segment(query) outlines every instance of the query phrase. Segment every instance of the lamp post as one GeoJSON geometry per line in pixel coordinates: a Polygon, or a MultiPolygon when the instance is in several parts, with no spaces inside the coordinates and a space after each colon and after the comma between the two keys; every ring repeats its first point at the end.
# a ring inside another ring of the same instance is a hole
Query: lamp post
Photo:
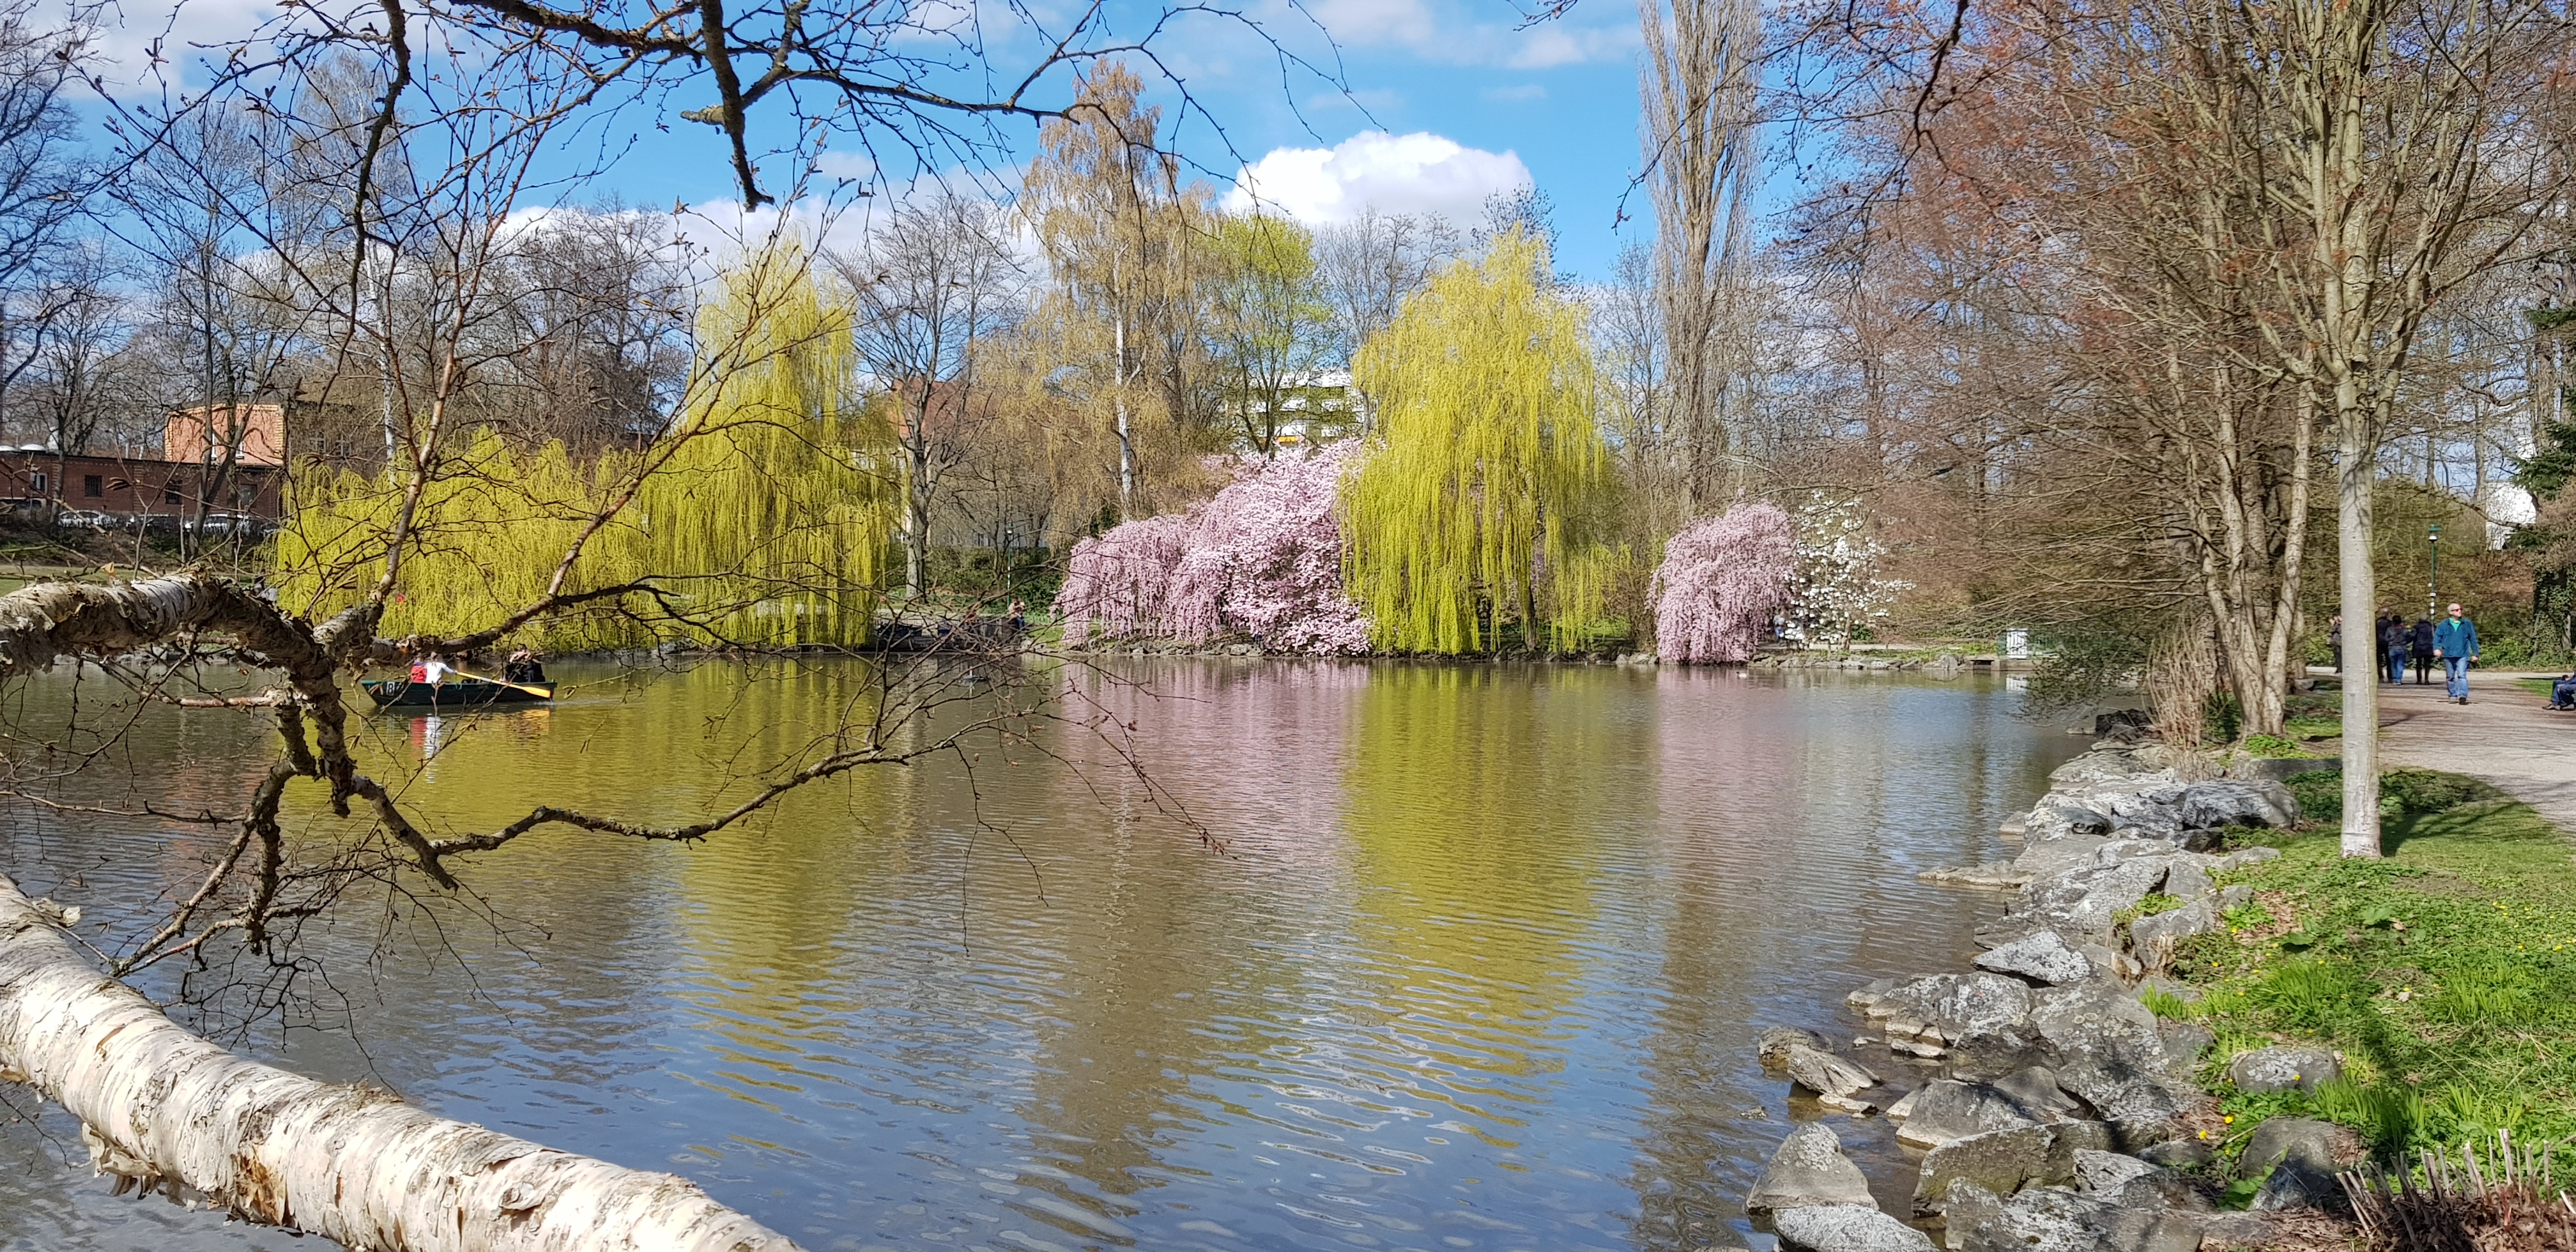
{"type": "Polygon", "coordinates": [[[2437,522],[2428,526],[2429,573],[2428,580],[2427,619],[2438,620],[2438,544],[2440,536],[2440,527],[2437,522]]]}

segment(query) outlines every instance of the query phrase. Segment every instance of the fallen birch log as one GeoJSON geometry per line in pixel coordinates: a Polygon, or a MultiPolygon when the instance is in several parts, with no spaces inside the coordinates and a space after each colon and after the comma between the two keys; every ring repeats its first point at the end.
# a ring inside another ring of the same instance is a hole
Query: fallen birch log
{"type": "Polygon", "coordinates": [[[365,1252],[796,1252],[794,1242],[717,1203],[685,1178],[629,1169],[425,1113],[380,1090],[326,1084],[240,1058],[172,1022],[139,993],[100,972],[75,948],[56,920],[0,876],[0,1080],[24,1083],[79,1117],[97,1168],[129,1184],[221,1208],[245,1220],[312,1233],[365,1252]]]}

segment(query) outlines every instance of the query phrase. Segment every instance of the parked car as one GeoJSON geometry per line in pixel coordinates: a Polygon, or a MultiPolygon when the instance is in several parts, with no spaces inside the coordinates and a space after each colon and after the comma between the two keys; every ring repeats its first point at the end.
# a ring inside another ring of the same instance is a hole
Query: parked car
{"type": "Polygon", "coordinates": [[[66,510],[55,515],[56,526],[69,529],[109,530],[116,526],[116,519],[106,513],[95,510],[66,510]]]}

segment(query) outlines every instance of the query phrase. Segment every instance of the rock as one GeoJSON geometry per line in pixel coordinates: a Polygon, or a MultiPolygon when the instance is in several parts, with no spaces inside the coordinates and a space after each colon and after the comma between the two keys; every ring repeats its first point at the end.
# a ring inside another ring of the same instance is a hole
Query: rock
{"type": "Polygon", "coordinates": [[[1923,1161],[1914,1200],[1918,1213],[1938,1212],[1954,1181],[1965,1180],[2003,1196],[2031,1185],[2068,1185],[2075,1180],[2074,1152],[2079,1149],[2108,1150],[2112,1147],[2110,1128],[2094,1121],[2070,1121],[1993,1131],[1956,1140],[1932,1150],[1923,1161]]]}
{"type": "Polygon", "coordinates": [[[1935,1252],[1935,1245],[1926,1234],[1873,1207],[1839,1206],[1798,1208],[1778,1214],[1773,1224],[1783,1247],[1798,1252],[1935,1252]]]}
{"type": "Polygon", "coordinates": [[[1757,1058],[1762,1065],[1776,1069],[1786,1065],[1791,1048],[1797,1045],[1803,1045],[1820,1050],[1829,1050],[1830,1042],[1820,1033],[1804,1029],[1787,1027],[1775,1027],[1762,1031],[1757,1042],[1757,1058]]]}
{"type": "Polygon", "coordinates": [[[2040,931],[1978,955],[1972,962],[1977,968],[2016,976],[2040,986],[2058,986],[2088,981],[2096,973],[2091,962],[2071,947],[2055,931],[2040,931]]]}
{"type": "Polygon", "coordinates": [[[2152,970],[2171,968],[2180,941],[2189,937],[2217,932],[2224,927],[2213,895],[2206,895],[2178,909],[2135,919],[2129,927],[2131,949],[2143,967],[2152,970]]]}
{"type": "Polygon", "coordinates": [[[2204,1165],[2214,1158],[2215,1152],[2206,1142],[2195,1138],[2183,1138],[2164,1141],[2139,1148],[2135,1153],[2139,1158],[2169,1169],[2182,1170],[2204,1165]]]}
{"type": "Polygon", "coordinates": [[[2133,1156],[2081,1148],[2074,1155],[2078,1189],[2090,1192],[2115,1192],[2132,1179],[2148,1175],[2159,1167],[2133,1156]]]}
{"type": "Polygon", "coordinates": [[[2135,981],[2146,973],[2144,967],[2134,959],[2103,944],[2089,943],[2075,946],[2075,950],[2093,964],[2097,971],[2124,985],[2135,981]]]}
{"type": "Polygon", "coordinates": [[[1852,995],[1849,1002],[1874,1019],[1886,1019],[1890,1048],[1915,1055],[1933,1057],[1962,1052],[1984,1064],[2021,1053],[2036,1041],[2029,1024],[2033,991],[2023,983],[1998,974],[1933,975],[1881,988],[1874,985],[1852,995]]]}
{"type": "Polygon", "coordinates": [[[2210,868],[2223,872],[2238,869],[2276,859],[2281,855],[2280,849],[2269,847],[2253,847],[2237,850],[2221,857],[2210,868]]]}
{"type": "Polygon", "coordinates": [[[1809,1122],[1793,1128],[1757,1181],[1745,1204],[1749,1212],[1775,1212],[1811,1206],[1875,1206],[1868,1183],[1858,1166],[1842,1153],[1838,1138],[1823,1123],[1809,1122]]]}
{"type": "Polygon", "coordinates": [[[2062,1087],[2079,1097],[2116,1130],[2122,1147],[2158,1142],[2171,1137],[2185,1111],[2201,1097],[2196,1090],[2159,1069],[2151,1069],[2127,1061],[2088,1056],[2071,1059],[2056,1068],[2062,1087]]]}
{"type": "Polygon", "coordinates": [[[1902,1122],[1911,1116],[1923,1093],[1923,1088],[1916,1088],[1887,1107],[1883,1115],[1893,1122],[1902,1122]]]}
{"type": "Polygon", "coordinates": [[[2322,770],[2340,772],[2342,763],[2340,756],[2327,757],[2249,758],[2232,763],[2226,770],[2227,777],[2252,781],[2284,782],[2295,774],[2322,770]]]}
{"type": "Polygon", "coordinates": [[[2012,916],[2078,941],[2109,940],[2121,913],[2134,908],[2165,878],[2169,857],[2139,857],[2103,864],[2087,863],[2065,867],[2039,876],[2023,889],[2012,916]]]}
{"type": "Polygon", "coordinates": [[[2141,1064],[2161,1062],[2163,1050],[2156,1017],[2140,1001],[2114,987],[2095,985],[2049,989],[2036,995],[2030,1019],[2039,1036],[2064,1056],[2130,1061],[2141,1064]]]}
{"type": "Polygon", "coordinates": [[[2340,1078],[2340,1065],[2333,1053],[2325,1048],[2292,1045],[2269,1047],[2241,1053],[2230,1059],[2226,1071],[2229,1078],[2240,1090],[2250,1093],[2270,1092],[2294,1089],[2312,1093],[2317,1086],[2340,1078]]]}
{"type": "Polygon", "coordinates": [[[2166,879],[2161,889],[2163,894],[2187,901],[2198,900],[2215,890],[2206,869],[2197,863],[2179,861],[2169,867],[2166,879]]]}
{"type": "Polygon", "coordinates": [[[1932,1149],[1963,1138],[1992,1131],[2036,1125],[2053,1118],[2035,1115],[2010,1096],[1991,1086],[1936,1078],[1909,1098],[1916,1102],[1896,1135],[1901,1144],[1932,1149]]]}
{"type": "Polygon", "coordinates": [[[1792,1043],[1784,1066],[1793,1082],[1816,1095],[1820,1102],[1857,1112],[1869,1111],[1877,1106],[1857,1098],[1857,1093],[1880,1084],[1877,1076],[1858,1063],[1804,1043],[1792,1043]]]}
{"type": "Polygon", "coordinates": [[[2358,1158],[2359,1141],[2352,1131],[2320,1120],[2286,1116],[2267,1119],[2254,1129],[2239,1160],[2239,1178],[2251,1177],[2263,1169],[2283,1163],[2296,1163],[2330,1176],[2345,1162],[2358,1158]]]}
{"type": "Polygon", "coordinates": [[[2218,906],[2223,920],[2225,912],[2255,902],[2255,893],[2251,886],[2240,884],[2222,888],[2217,895],[2218,906]]]}
{"type": "Polygon", "coordinates": [[[1973,866],[1947,867],[1924,871],[1918,874],[1920,880],[1994,889],[2016,889],[2030,882],[2032,875],[2009,861],[1979,863],[1973,866]]]}
{"type": "Polygon", "coordinates": [[[1963,1185],[1948,1229],[1951,1252],[2198,1252],[2203,1233],[2200,1221],[2174,1212],[2132,1209],[2102,1197],[2053,1188],[2036,1188],[2006,1198],[1974,1195],[1963,1185]]]}
{"type": "Polygon", "coordinates": [[[2158,1029],[2165,1056],[2165,1073],[2179,1083],[2195,1082],[2200,1057],[2214,1044],[2214,1033],[2207,1027],[2191,1022],[2159,1020],[2158,1029]]]}
{"type": "Polygon", "coordinates": [[[2222,779],[2188,784],[2178,806],[2184,826],[2194,829],[2213,829],[2230,826],[2252,826],[2285,829],[2297,824],[2299,813],[2296,799],[2281,782],[2222,779]]]}
{"type": "Polygon", "coordinates": [[[2342,1200],[2335,1175],[2343,1164],[2360,1156],[2357,1136],[2343,1128],[2318,1120],[2276,1116],[2256,1126],[2238,1163],[2239,1178],[2264,1177],[2252,1207],[2266,1212],[2333,1206],[2342,1200]]]}
{"type": "Polygon", "coordinates": [[[1990,1085],[2012,1099],[2035,1120],[2043,1122],[2081,1119],[2089,1113],[2080,1100],[2062,1089],[2052,1068],[2034,1065],[1994,1080],[1990,1085]]]}
{"type": "Polygon", "coordinates": [[[2135,1156],[2080,1150],[2075,1154],[2079,1189],[2116,1204],[2132,1208],[2174,1208],[2203,1212],[2210,1207],[2206,1197],[2182,1174],[2135,1156]]]}
{"type": "Polygon", "coordinates": [[[2152,715],[2145,709],[2129,708],[2096,714],[2093,733],[2097,735],[2107,735],[2117,728],[2128,727],[2143,729],[2153,726],[2152,715]]]}

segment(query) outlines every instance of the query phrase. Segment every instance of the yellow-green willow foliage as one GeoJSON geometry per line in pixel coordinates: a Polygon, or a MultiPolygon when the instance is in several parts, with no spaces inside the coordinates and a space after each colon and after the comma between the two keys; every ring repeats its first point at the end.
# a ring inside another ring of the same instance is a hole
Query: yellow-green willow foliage
{"type": "Polygon", "coordinates": [[[1344,489],[1348,579],[1384,650],[1450,653],[1482,650],[1490,645],[1478,611],[1521,618],[1525,640],[1546,620],[1557,646],[1569,646],[1599,609],[1607,564],[1569,525],[1587,496],[1605,487],[1606,453],[1592,410],[1595,387],[1585,317],[1579,305],[1542,283],[1547,260],[1542,244],[1514,232],[1496,240],[1483,258],[1454,263],[1407,301],[1397,320],[1363,347],[1355,364],[1356,383],[1376,405],[1377,430],[1344,489]]]}
{"type": "MultiPolygon", "coordinates": [[[[691,400],[672,432],[642,451],[606,454],[585,469],[554,443],[530,454],[482,431],[462,456],[448,456],[427,486],[381,629],[391,636],[479,631],[539,598],[572,545],[598,516],[610,518],[584,545],[563,590],[574,593],[649,579],[660,595],[636,593],[547,615],[521,632],[525,639],[556,650],[638,646],[675,638],[775,646],[864,644],[876,609],[879,560],[892,528],[893,492],[878,467],[888,438],[881,418],[863,410],[851,348],[848,306],[816,285],[800,253],[788,248],[735,271],[701,320],[691,400]]],[[[402,480],[390,474],[298,483],[292,522],[280,539],[281,596],[292,607],[328,613],[372,588],[401,502],[402,480]]]]}

